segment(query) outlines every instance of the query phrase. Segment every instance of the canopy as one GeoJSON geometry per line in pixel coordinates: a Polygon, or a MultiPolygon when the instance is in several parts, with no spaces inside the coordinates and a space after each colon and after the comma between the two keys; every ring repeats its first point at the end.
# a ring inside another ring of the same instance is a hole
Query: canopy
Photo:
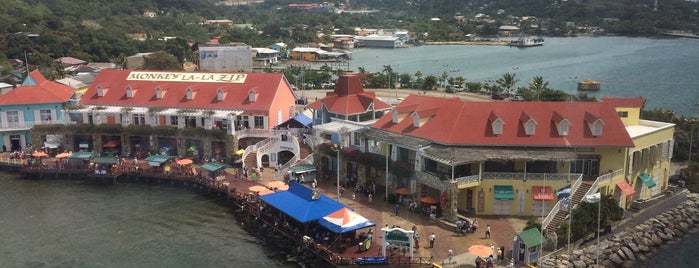
{"type": "Polygon", "coordinates": [[[47,157],[48,155],[46,153],[42,152],[36,152],[32,153],[32,156],[35,157],[47,157]]]}
{"type": "Polygon", "coordinates": [[[558,190],[557,189],[557,194],[558,198],[564,198],[570,196],[571,192],[571,186],[570,184],[566,186],[558,190]]]}
{"type": "Polygon", "coordinates": [[[189,147],[188,147],[187,151],[193,151],[197,150],[197,147],[195,146],[191,146],[189,147]]]}
{"type": "Polygon", "coordinates": [[[625,180],[616,184],[617,187],[623,192],[625,196],[629,196],[635,194],[635,190],[633,189],[631,185],[629,185],[625,180]]]}
{"type": "Polygon", "coordinates": [[[493,254],[493,250],[488,246],[482,245],[473,245],[468,248],[468,252],[477,256],[485,257],[493,254]]]}
{"type": "Polygon", "coordinates": [[[186,165],[191,164],[194,162],[190,159],[181,159],[176,162],[179,165],[186,165]]]}
{"type": "Polygon", "coordinates": [[[214,172],[223,168],[229,167],[229,165],[217,162],[208,162],[210,163],[205,163],[205,164],[201,166],[201,168],[210,172],[214,172]]]}
{"type": "Polygon", "coordinates": [[[276,190],[281,191],[285,191],[289,189],[289,186],[287,185],[283,185],[276,187],[276,190]]]}
{"type": "Polygon", "coordinates": [[[244,154],[245,150],[246,149],[240,149],[236,151],[235,152],[236,155],[240,155],[244,154]]]}
{"type": "Polygon", "coordinates": [[[396,190],[396,194],[403,195],[408,195],[410,194],[410,190],[408,188],[404,187],[401,188],[397,189],[396,190]]]}
{"type": "Polygon", "coordinates": [[[281,129],[286,128],[311,128],[313,123],[311,118],[302,113],[301,113],[278,125],[277,128],[281,129]]]}
{"type": "Polygon", "coordinates": [[[149,162],[149,165],[152,166],[160,166],[171,158],[171,156],[163,155],[151,155],[143,160],[149,162]]]}
{"type": "Polygon", "coordinates": [[[55,158],[66,158],[72,155],[70,154],[72,153],[66,152],[62,153],[60,153],[55,156],[55,158]]]}
{"type": "Polygon", "coordinates": [[[364,217],[353,211],[348,208],[342,208],[318,220],[318,223],[322,226],[335,233],[344,233],[360,229],[377,225],[364,217]]]}
{"type": "Polygon", "coordinates": [[[643,173],[637,177],[642,180],[645,185],[649,188],[656,186],[656,184],[652,179],[647,173],[643,173]]]}
{"type": "Polygon", "coordinates": [[[292,182],[289,186],[289,190],[266,195],[260,197],[261,200],[302,223],[313,221],[321,218],[346,206],[345,205],[318,193],[314,190],[297,183],[292,182]]]}
{"type": "Polygon", "coordinates": [[[543,243],[542,236],[541,232],[536,228],[530,228],[518,234],[519,237],[524,243],[527,247],[532,247],[537,246],[543,243]]]}
{"type": "Polygon", "coordinates": [[[119,141],[111,140],[109,142],[108,140],[105,144],[104,143],[102,147],[107,148],[113,148],[117,147],[120,143],[119,141]]]}
{"type": "Polygon", "coordinates": [[[99,157],[93,158],[91,161],[91,163],[100,164],[112,164],[116,163],[116,158],[112,156],[101,156],[99,157]]]}
{"type": "Polygon", "coordinates": [[[92,157],[93,153],[91,152],[73,152],[69,157],[69,158],[73,158],[88,159],[91,157],[92,157]]]}
{"type": "Polygon", "coordinates": [[[513,200],[514,198],[514,191],[512,186],[510,185],[495,185],[494,188],[495,195],[495,199],[502,200],[513,200]]]}
{"type": "Polygon", "coordinates": [[[285,185],[285,183],[281,181],[271,181],[266,184],[267,187],[272,188],[277,188],[281,187],[285,185]]]}
{"type": "Polygon", "coordinates": [[[255,186],[250,186],[248,189],[249,191],[254,192],[258,192],[268,190],[267,187],[260,185],[253,185],[255,186]]]}
{"type": "Polygon", "coordinates": [[[44,147],[52,149],[59,148],[57,147],[62,146],[59,143],[55,142],[50,142],[46,141],[48,142],[44,142],[44,147]]]}
{"type": "Polygon", "coordinates": [[[260,196],[271,194],[276,192],[273,191],[268,189],[263,189],[265,190],[259,191],[256,193],[260,196]]]}
{"type": "Polygon", "coordinates": [[[550,186],[533,186],[532,188],[532,192],[534,196],[534,200],[553,200],[553,196],[552,189],[550,186]]]}
{"type": "Polygon", "coordinates": [[[425,196],[420,199],[421,202],[428,204],[438,204],[439,202],[434,198],[430,196],[425,196]]]}
{"type": "Polygon", "coordinates": [[[298,173],[314,172],[316,171],[316,167],[314,165],[310,164],[304,164],[302,165],[296,165],[289,168],[288,171],[291,174],[295,173],[300,174],[298,173]]]}

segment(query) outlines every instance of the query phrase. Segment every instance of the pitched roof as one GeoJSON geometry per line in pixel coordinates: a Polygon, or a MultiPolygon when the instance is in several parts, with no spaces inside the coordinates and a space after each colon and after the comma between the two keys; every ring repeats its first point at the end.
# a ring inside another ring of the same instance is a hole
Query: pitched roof
{"type": "Polygon", "coordinates": [[[220,73],[198,72],[146,71],[116,70],[102,70],[97,76],[83,96],[80,103],[91,105],[114,105],[127,106],[200,108],[207,109],[240,110],[268,110],[279,90],[291,90],[290,86],[284,77],[282,73],[220,73]],[[127,97],[126,90],[128,86],[133,92],[132,97],[127,97]],[[162,98],[156,98],[156,91],[158,87],[162,92],[162,98]],[[98,96],[98,87],[104,88],[104,96],[98,96]],[[187,99],[187,89],[192,91],[193,99],[187,99]],[[223,95],[223,101],[218,101],[218,94],[219,88],[223,95]],[[248,94],[255,94],[255,102],[250,102],[248,94]]]}
{"type": "Polygon", "coordinates": [[[77,65],[86,63],[86,61],[79,59],[71,57],[61,57],[57,59],[54,61],[58,61],[68,66],[71,65],[77,65]]]}
{"type": "Polygon", "coordinates": [[[457,99],[446,99],[422,95],[410,95],[397,106],[396,110],[403,114],[421,110],[434,109],[434,115],[416,126],[412,117],[398,115],[399,121],[393,124],[392,112],[388,113],[373,124],[372,128],[415,137],[446,145],[525,146],[557,147],[564,146],[599,146],[630,147],[634,144],[612,105],[607,103],[573,102],[468,102],[457,99]],[[587,122],[591,116],[603,121],[604,125],[603,136],[593,136],[587,122]],[[568,134],[563,136],[558,133],[554,120],[560,117],[567,119],[570,123],[568,134]],[[533,135],[526,135],[522,118],[525,113],[527,118],[536,120],[536,129],[533,135]],[[493,133],[492,126],[493,114],[504,122],[502,134],[497,135],[493,133]]]}
{"type": "Polygon", "coordinates": [[[536,228],[530,228],[518,234],[520,238],[524,243],[527,247],[532,247],[537,246],[543,243],[541,232],[536,228]]]}
{"type": "Polygon", "coordinates": [[[30,104],[49,103],[63,103],[68,101],[72,97],[75,92],[73,88],[48,80],[37,70],[36,70],[29,73],[27,80],[23,85],[16,88],[1,96],[0,97],[0,105],[30,104]]]}
{"type": "Polygon", "coordinates": [[[635,98],[621,98],[603,97],[602,99],[601,97],[601,102],[613,104],[615,108],[616,107],[625,107],[642,108],[645,100],[641,97],[635,98]]]}
{"type": "Polygon", "coordinates": [[[321,110],[323,103],[329,112],[337,114],[347,115],[363,113],[367,111],[372,103],[373,105],[373,110],[381,110],[390,108],[390,105],[378,99],[373,92],[365,92],[361,84],[360,75],[343,75],[339,77],[333,92],[328,92],[325,97],[308,105],[308,107],[317,110],[321,110]]]}

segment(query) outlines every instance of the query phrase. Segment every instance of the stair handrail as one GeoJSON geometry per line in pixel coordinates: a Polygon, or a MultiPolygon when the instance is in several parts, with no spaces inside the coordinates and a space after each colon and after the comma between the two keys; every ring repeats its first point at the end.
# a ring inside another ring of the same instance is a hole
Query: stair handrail
{"type": "Polygon", "coordinates": [[[300,153],[300,147],[298,138],[294,135],[289,135],[292,141],[292,143],[294,147],[295,153],[294,155],[290,160],[283,164],[278,167],[277,171],[274,176],[275,181],[276,180],[281,180],[286,172],[287,174],[288,169],[298,161],[300,153]]]}
{"type": "Polygon", "coordinates": [[[597,177],[595,181],[594,181],[592,185],[585,194],[584,197],[590,195],[594,193],[598,190],[598,186],[600,182],[606,180],[611,181],[611,179],[622,174],[622,170],[620,169],[597,177]]]}
{"type": "MultiPolygon", "coordinates": [[[[247,159],[247,156],[251,153],[259,151],[260,148],[264,146],[268,146],[272,141],[273,137],[270,137],[255,144],[247,146],[244,153],[242,157],[243,161],[243,168],[245,168],[245,161],[243,160],[247,159]]],[[[260,163],[256,161],[256,166],[260,163]]]]}
{"type": "MultiPolygon", "coordinates": [[[[556,204],[550,211],[546,217],[542,222],[542,230],[547,230],[548,226],[555,216],[561,209],[564,199],[560,199],[556,204]]],[[[578,174],[578,177],[571,187],[570,197],[573,197],[572,196],[582,183],[582,174],[578,174]]],[[[569,209],[572,205],[573,204],[569,204],[569,209]]]]}

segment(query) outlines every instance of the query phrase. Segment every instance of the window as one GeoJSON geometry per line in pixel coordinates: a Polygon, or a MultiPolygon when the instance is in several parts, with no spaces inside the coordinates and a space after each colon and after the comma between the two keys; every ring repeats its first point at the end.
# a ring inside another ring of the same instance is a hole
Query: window
{"type": "Polygon", "coordinates": [[[136,125],[145,125],[145,115],[143,114],[134,114],[133,117],[133,124],[136,125]]]}
{"type": "Polygon", "coordinates": [[[170,125],[172,125],[177,126],[178,124],[178,116],[170,116],[170,125]]]}
{"type": "Polygon", "coordinates": [[[98,85],[97,88],[97,96],[100,96],[98,97],[104,96],[104,90],[102,86],[100,85],[98,85]]]}
{"type": "Polygon", "coordinates": [[[196,120],[197,118],[193,116],[184,116],[185,127],[188,128],[193,128],[197,126],[196,124],[196,120]]]}
{"type": "Polygon", "coordinates": [[[133,91],[131,87],[127,86],[126,89],[126,97],[128,98],[132,98],[133,96],[133,91]]]}
{"type": "Polygon", "coordinates": [[[360,146],[361,144],[361,138],[359,134],[360,133],[354,132],[352,133],[353,141],[352,145],[360,146]]]}
{"type": "Polygon", "coordinates": [[[47,109],[43,109],[41,110],[40,111],[40,118],[41,122],[48,122],[52,121],[51,112],[52,111],[47,109]]]}
{"type": "Polygon", "coordinates": [[[503,124],[502,120],[498,119],[491,123],[492,130],[494,135],[501,135],[503,132],[503,124]]]}
{"type": "Polygon", "coordinates": [[[254,116],[254,128],[259,129],[264,129],[264,117],[262,116],[254,116]]]}
{"type": "Polygon", "coordinates": [[[526,135],[530,135],[530,136],[535,134],[536,127],[536,123],[535,123],[532,121],[528,121],[525,125],[525,131],[526,135]]]}
{"type": "Polygon", "coordinates": [[[565,119],[559,123],[558,126],[558,131],[560,136],[567,136],[569,132],[569,130],[570,122],[566,119],[565,119]]]}
{"type": "Polygon", "coordinates": [[[156,90],[156,99],[162,99],[163,97],[163,92],[161,88],[159,87],[157,87],[156,90]]]}
{"type": "Polygon", "coordinates": [[[593,124],[592,133],[593,136],[600,136],[602,135],[602,131],[603,123],[600,122],[602,121],[598,121],[593,124]]]}
{"type": "Polygon", "coordinates": [[[250,90],[248,94],[249,94],[249,102],[255,102],[256,100],[256,95],[254,91],[250,90]]]}
{"type": "Polygon", "coordinates": [[[186,99],[188,100],[192,100],[193,98],[193,93],[191,89],[192,88],[187,88],[186,91],[186,99]]]}
{"type": "Polygon", "coordinates": [[[12,127],[16,127],[20,125],[19,116],[19,112],[17,111],[8,111],[7,114],[8,126],[12,127]]]}
{"type": "Polygon", "coordinates": [[[217,91],[217,100],[219,101],[223,101],[224,97],[224,95],[223,90],[219,88],[217,91]]]}
{"type": "Polygon", "coordinates": [[[626,111],[619,111],[618,114],[620,118],[627,118],[628,116],[628,112],[626,111]]]}

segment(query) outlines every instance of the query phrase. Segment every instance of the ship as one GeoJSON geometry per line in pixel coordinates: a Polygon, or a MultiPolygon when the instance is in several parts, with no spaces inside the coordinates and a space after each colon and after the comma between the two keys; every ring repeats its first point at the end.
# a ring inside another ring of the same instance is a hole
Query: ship
{"type": "Polygon", "coordinates": [[[540,38],[535,38],[527,36],[520,36],[518,39],[510,42],[507,45],[511,47],[528,47],[543,46],[544,42],[544,39],[539,37],[540,38]]]}
{"type": "Polygon", "coordinates": [[[600,82],[592,80],[588,78],[587,77],[584,81],[578,82],[578,84],[577,89],[581,91],[595,91],[600,90],[600,82]]]}

